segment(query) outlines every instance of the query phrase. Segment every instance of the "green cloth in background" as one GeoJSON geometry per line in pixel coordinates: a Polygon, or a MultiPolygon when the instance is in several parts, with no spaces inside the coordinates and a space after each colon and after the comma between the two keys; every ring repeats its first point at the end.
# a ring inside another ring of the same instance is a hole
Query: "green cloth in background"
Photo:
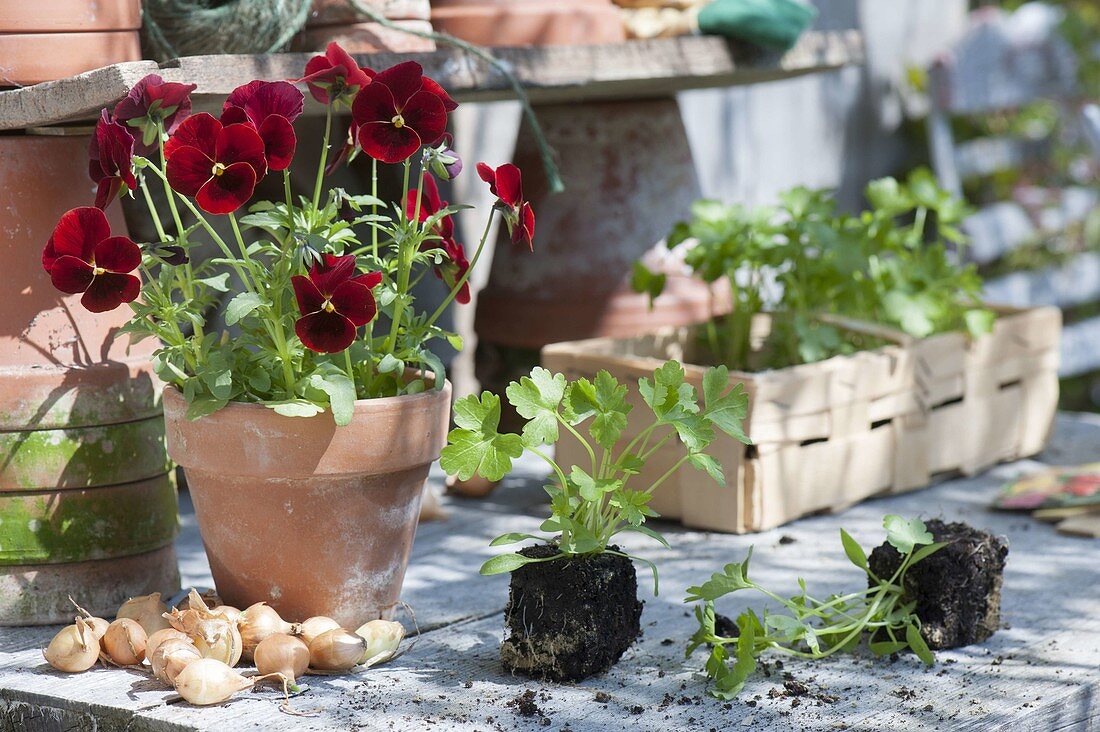
{"type": "Polygon", "coordinates": [[[718,35],[735,38],[770,48],[786,50],[793,46],[799,37],[817,17],[817,10],[811,6],[792,0],[715,0],[700,11],[698,21],[700,32],[706,35],[718,35]]]}

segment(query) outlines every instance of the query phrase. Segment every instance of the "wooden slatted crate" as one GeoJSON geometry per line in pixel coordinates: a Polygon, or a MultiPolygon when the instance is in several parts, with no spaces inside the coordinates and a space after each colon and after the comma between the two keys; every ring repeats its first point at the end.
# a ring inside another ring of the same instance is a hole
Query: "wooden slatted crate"
{"type": "MultiPolygon", "coordinates": [[[[709,450],[723,466],[727,486],[720,487],[702,473],[685,466],[656,492],[652,506],[663,516],[697,528],[740,533],[764,530],[814,512],[839,510],[872,496],[922,487],[942,473],[973,473],[997,462],[1037,453],[1046,442],[1056,406],[1060,313],[1056,308],[1002,312],[992,334],[973,341],[955,333],[919,340],[869,325],[867,333],[890,336],[895,344],[815,363],[755,373],[731,372],[730,382],[743,384],[751,401],[744,429],[754,444],[748,447],[721,435],[709,450]]],[[[636,382],[669,358],[684,362],[688,381],[700,389],[705,368],[698,365],[696,339],[688,327],[630,339],[595,339],[550,345],[542,350],[543,366],[573,379],[606,369],[623,382],[636,382]]],[[[651,458],[637,484],[652,482],[682,456],[682,447],[672,442],[651,458]]],[[[578,442],[564,439],[558,445],[559,462],[581,464],[584,453],[578,442]]],[[[645,408],[636,392],[631,396],[638,417],[630,417],[626,436],[637,435],[645,408]]]]}

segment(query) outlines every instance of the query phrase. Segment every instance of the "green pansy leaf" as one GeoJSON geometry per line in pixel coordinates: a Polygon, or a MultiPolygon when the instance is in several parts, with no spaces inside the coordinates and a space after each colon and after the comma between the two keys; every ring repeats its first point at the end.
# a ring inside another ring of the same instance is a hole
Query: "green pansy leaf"
{"type": "Polygon", "coordinates": [[[327,394],[335,423],[340,426],[346,426],[352,421],[354,410],[354,405],[357,398],[355,383],[346,375],[342,373],[330,373],[323,376],[315,374],[310,378],[310,384],[315,388],[319,389],[327,394]]]}
{"type": "Polygon", "coordinates": [[[210,288],[220,292],[229,292],[228,280],[231,275],[227,272],[214,276],[195,280],[205,285],[210,288]]]}
{"type": "Polygon", "coordinates": [[[250,292],[244,292],[238,294],[232,298],[226,306],[225,313],[225,321],[227,325],[233,325],[259,307],[264,304],[264,300],[259,294],[250,292]]]}
{"type": "Polygon", "coordinates": [[[277,402],[265,402],[264,405],[282,416],[308,418],[321,413],[325,410],[316,404],[305,400],[288,400],[277,402]]]}

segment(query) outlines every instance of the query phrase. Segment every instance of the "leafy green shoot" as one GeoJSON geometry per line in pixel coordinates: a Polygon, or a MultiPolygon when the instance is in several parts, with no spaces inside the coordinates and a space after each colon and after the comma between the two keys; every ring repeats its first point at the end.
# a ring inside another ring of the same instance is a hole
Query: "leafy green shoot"
{"type": "Polygon", "coordinates": [[[945,546],[936,542],[921,521],[888,514],[883,521],[887,541],[903,558],[898,568],[890,578],[879,578],[869,569],[866,551],[843,529],[839,530],[842,546],[850,562],[865,573],[868,580],[866,589],[819,599],[808,594],[805,580],[799,579],[800,593],[787,599],[754,582],[748,574],[752,550],[742,562],[730,563],[704,583],[688,588],[685,602],[694,602],[698,627],[689,641],[685,655],[690,656],[701,646],[711,647],[704,669],[713,682],[710,693],[719,699],[735,699],[756,668],[756,660],[767,650],[807,659],[821,659],[843,651],[852,651],[865,639],[871,652],[878,657],[910,649],[929,667],[935,660],[920,632],[920,621],[914,611],[915,603],[905,596],[905,575],[913,566],[945,546]],[[733,638],[717,634],[715,600],[742,590],[754,590],[780,606],[776,611],[747,609],[735,620],[738,632],[733,638]]]}
{"type": "MultiPolygon", "coordinates": [[[[476,475],[495,482],[510,472],[514,461],[526,450],[545,461],[552,472],[545,489],[550,499],[551,515],[540,527],[544,535],[509,533],[492,541],[494,547],[534,540],[550,542],[558,550],[554,556],[536,559],[517,553],[500,554],[484,563],[481,574],[507,573],[532,562],[615,551],[608,546],[622,532],[638,532],[667,547],[667,541],[645,523],[658,515],[649,505],[654,492],[687,463],[711,476],[721,486],[726,482],[721,466],[706,451],[721,433],[749,445],[742,426],[749,405],[742,383],[730,384],[729,371],[723,366],[707,370],[701,379],[702,395],[688,380],[683,366],[670,360],[654,371],[651,378],[640,378],[637,389],[648,412],[645,419],[629,420],[633,408],[628,399],[628,388],[604,369],[593,378],[571,380],[540,367],[506,388],[507,399],[525,421],[521,434],[500,433],[501,399],[488,392],[459,399],[455,407],[455,427],[441,456],[442,469],[464,481],[476,475]],[[649,458],[678,442],[683,452],[662,475],[642,486],[636,479],[649,458]],[[559,465],[544,448],[565,439],[578,442],[588,460],[584,465],[559,465]]],[[[650,566],[657,593],[657,568],[645,559],[630,557],[650,566]]]]}

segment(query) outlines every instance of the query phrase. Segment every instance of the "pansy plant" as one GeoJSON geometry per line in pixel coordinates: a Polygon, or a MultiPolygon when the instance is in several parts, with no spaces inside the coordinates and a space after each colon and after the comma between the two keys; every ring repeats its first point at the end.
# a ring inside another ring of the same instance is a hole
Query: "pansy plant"
{"type": "MultiPolygon", "coordinates": [[[[510,545],[531,539],[550,543],[557,551],[549,557],[530,557],[514,552],[491,557],[480,569],[486,575],[509,572],[530,563],[602,553],[622,554],[608,547],[615,536],[625,531],[643,534],[668,547],[663,537],[645,523],[658,515],[649,505],[654,491],[686,464],[707,473],[720,485],[726,484],[722,468],[706,451],[721,432],[749,445],[741,424],[747,413],[747,396],[741,383],[730,387],[728,370],[723,366],[707,370],[702,380],[702,395],[687,381],[683,366],[671,360],[637,383],[638,392],[652,418],[628,435],[629,390],[607,371],[600,371],[594,379],[581,378],[571,381],[540,367],[506,388],[507,399],[526,422],[520,434],[500,433],[501,399],[489,391],[459,399],[454,408],[455,427],[440,458],[443,469],[464,481],[477,474],[489,480],[500,480],[525,450],[543,460],[553,472],[545,490],[550,498],[551,517],[540,525],[545,536],[520,533],[505,534],[492,541],[492,546],[510,545]],[[648,484],[639,484],[636,478],[649,458],[673,441],[683,446],[683,455],[662,475],[648,484]],[[544,449],[561,439],[578,440],[589,460],[584,465],[560,465],[544,449]]],[[[631,557],[650,566],[657,590],[657,569],[650,561],[631,557]]]]}
{"type": "MultiPolygon", "coordinates": [[[[470,302],[468,279],[485,246],[489,224],[471,258],[457,239],[453,216],[463,208],[443,201],[432,175],[449,180],[463,168],[445,133],[448,116],[458,104],[413,61],[379,72],[360,67],[352,56],[334,44],[308,62],[302,78],[290,81],[253,81],[230,92],[219,115],[191,112],[191,86],[167,81],[155,74],[140,80],[112,112],[104,109],[89,148],[89,173],[96,186],[95,205],[66,212],[43,251],[41,264],[59,291],[80,295],[84,307],[98,313],[129,304],[135,315],[123,329],[134,341],[153,336],[162,341],[153,361],[159,377],[181,390],[195,419],[235,401],[262,403],[287,416],[312,416],[329,409],[339,425],[350,421],[355,399],[401,395],[444,386],[444,368],[428,346],[437,339],[461,347],[459,337],[442,329],[437,321],[453,301],[470,302]],[[326,126],[316,175],[309,195],[293,196],[288,170],[300,145],[293,125],[305,107],[299,83],[325,108],[326,126]],[[122,194],[142,197],[157,232],[156,241],[137,243],[111,230],[103,210],[122,194]],[[369,195],[324,188],[325,174],[361,153],[371,159],[372,183],[369,195]],[[429,313],[418,309],[411,289],[432,271],[449,290],[442,303],[429,313]],[[378,163],[399,165],[406,183],[400,199],[388,203],[378,197],[378,163]],[[282,200],[254,202],[255,191],[265,178],[282,174],[282,200]],[[208,318],[219,302],[234,334],[215,332],[208,318]],[[204,238],[217,246],[220,256],[197,262],[193,250],[204,238]],[[336,109],[351,110],[353,118],[346,134],[334,134],[336,109]],[[151,187],[160,187],[168,208],[163,213],[154,205],[151,187]],[[214,217],[224,217],[226,227],[214,227],[214,217]]],[[[515,240],[527,245],[532,226],[511,215],[520,176],[516,169],[515,180],[493,208],[515,240]]]]}

